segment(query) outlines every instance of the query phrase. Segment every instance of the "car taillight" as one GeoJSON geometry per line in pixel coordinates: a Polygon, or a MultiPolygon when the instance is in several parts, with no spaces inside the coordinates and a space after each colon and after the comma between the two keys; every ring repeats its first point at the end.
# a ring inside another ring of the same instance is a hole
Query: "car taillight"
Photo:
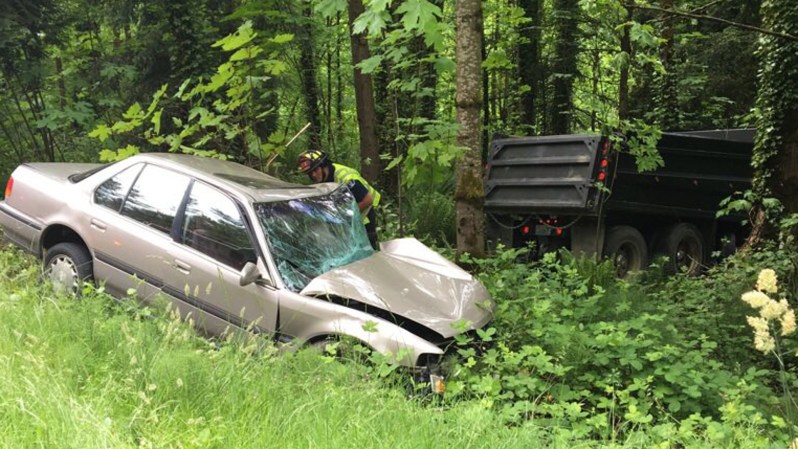
{"type": "Polygon", "coordinates": [[[9,177],[5,191],[5,195],[4,198],[9,198],[12,192],[14,182],[13,177],[9,177]]]}

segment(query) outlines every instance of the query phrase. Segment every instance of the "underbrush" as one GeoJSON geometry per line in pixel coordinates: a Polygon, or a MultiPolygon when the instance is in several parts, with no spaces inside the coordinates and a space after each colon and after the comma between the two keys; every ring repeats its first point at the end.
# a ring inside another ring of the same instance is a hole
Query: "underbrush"
{"type": "MultiPolygon", "coordinates": [[[[798,385],[794,362],[781,371],[775,361],[754,350],[752,330],[745,323],[751,309],[740,299],[742,293],[751,290],[761,269],[774,268],[790,291],[787,296],[794,299],[796,255],[785,250],[772,250],[730,259],[700,277],[666,276],[659,266],[628,280],[615,280],[610,264],[575,259],[567,254],[549,254],[539,262],[521,265],[522,251],[508,250],[491,259],[465,261],[476,265],[497,303],[497,316],[490,329],[479,333],[478,346],[489,346],[482,353],[464,343],[458,354],[466,361],[455,363],[450,380],[450,396],[481,400],[510,424],[533,420],[567,427],[580,436],[595,436],[614,441],[640,428],[677,434],[676,429],[686,425],[694,435],[713,435],[711,439],[731,445],[750,438],[786,442],[796,435],[796,411],[787,399],[782,374],[794,386],[798,385]],[[753,435],[736,431],[738,425],[757,429],[753,435]]],[[[794,341],[784,340],[792,361],[798,348],[794,341]]]]}
{"type": "Polygon", "coordinates": [[[773,265],[778,257],[732,261],[703,278],[661,277],[652,271],[645,280],[615,282],[608,267],[578,260],[549,259],[535,265],[518,265],[512,251],[477,263],[499,306],[493,327],[480,331],[480,350],[463,339],[460,357],[452,361],[446,396],[407,396],[406,375],[378,359],[372,365],[342,364],[312,351],[285,352],[263,336],[241,335],[220,341],[199,337],[191,327],[165,310],[140,308],[129,300],[113,301],[99,289],[87,289],[82,300],[55,297],[41,284],[37,262],[9,249],[0,251],[0,307],[5,323],[0,328],[0,447],[172,447],[176,448],[253,447],[442,447],[531,448],[732,447],[737,448],[786,447],[793,429],[775,385],[776,367],[753,351],[738,293],[749,289],[761,264],[777,267],[785,274],[792,264],[773,265]]]}

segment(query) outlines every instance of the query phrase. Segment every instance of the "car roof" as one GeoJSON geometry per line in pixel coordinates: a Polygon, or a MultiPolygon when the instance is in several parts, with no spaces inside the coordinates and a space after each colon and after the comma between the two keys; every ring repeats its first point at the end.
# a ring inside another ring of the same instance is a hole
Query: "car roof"
{"type": "Polygon", "coordinates": [[[166,153],[143,153],[130,157],[131,161],[151,162],[159,165],[171,167],[201,179],[212,182],[229,190],[236,191],[249,197],[254,202],[268,202],[322,195],[332,191],[339,186],[333,183],[326,183],[310,185],[305,185],[287,182],[236,162],[184,154],[166,153]]]}

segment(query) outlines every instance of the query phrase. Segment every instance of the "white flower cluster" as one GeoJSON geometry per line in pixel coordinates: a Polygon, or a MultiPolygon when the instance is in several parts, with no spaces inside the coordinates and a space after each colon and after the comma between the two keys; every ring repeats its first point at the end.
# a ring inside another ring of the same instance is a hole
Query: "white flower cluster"
{"type": "Polygon", "coordinates": [[[782,336],[790,335],[796,331],[796,323],[795,312],[789,305],[786,299],[776,300],[771,298],[768,293],[774,294],[778,292],[778,281],[775,271],[771,269],[763,269],[759,274],[755,290],[742,294],[742,300],[760,312],[758,317],[747,316],[748,323],[754,331],[754,344],[757,350],[766,353],[774,351],[776,341],[771,331],[775,331],[775,325],[779,322],[782,336]]]}

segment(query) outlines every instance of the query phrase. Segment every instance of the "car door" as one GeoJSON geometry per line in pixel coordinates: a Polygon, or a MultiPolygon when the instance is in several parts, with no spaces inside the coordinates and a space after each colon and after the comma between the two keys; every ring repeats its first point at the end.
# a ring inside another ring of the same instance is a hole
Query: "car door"
{"type": "Polygon", "coordinates": [[[278,306],[276,289],[268,286],[268,282],[258,282],[243,286],[239,285],[240,271],[248,261],[259,265],[261,273],[268,273],[254,242],[254,236],[243,217],[241,205],[225,193],[201,181],[195,180],[192,184],[183,212],[177,224],[176,241],[171,247],[170,253],[172,265],[176,268],[167,275],[166,281],[170,288],[170,294],[179,298],[184,303],[181,312],[192,311],[196,323],[215,335],[221,333],[231,324],[237,327],[262,332],[274,332],[276,323],[278,306]]]}
{"type": "Polygon", "coordinates": [[[171,230],[177,213],[186,194],[191,178],[183,174],[151,164],[142,163],[127,168],[98,186],[94,194],[94,204],[90,219],[91,233],[90,242],[95,254],[94,270],[96,278],[105,280],[107,288],[113,295],[124,296],[133,288],[139,298],[150,304],[165,285],[165,275],[174,271],[169,250],[172,243],[171,230]]]}

